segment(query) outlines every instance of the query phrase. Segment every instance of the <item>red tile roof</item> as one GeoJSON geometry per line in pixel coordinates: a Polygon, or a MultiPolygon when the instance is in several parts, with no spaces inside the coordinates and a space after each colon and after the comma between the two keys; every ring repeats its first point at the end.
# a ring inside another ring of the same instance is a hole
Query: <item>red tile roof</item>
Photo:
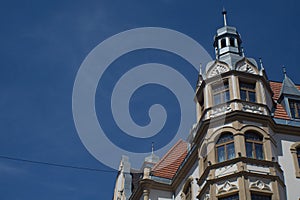
{"type": "MultiPolygon", "coordinates": [[[[277,118],[288,120],[290,119],[286,112],[284,108],[281,104],[277,104],[276,107],[274,114],[274,117],[277,118]]],[[[273,98],[276,102],[278,100],[280,93],[282,85],[282,83],[278,82],[276,82],[270,81],[270,85],[273,92],[274,93],[273,98]]]]}
{"type": "Polygon", "coordinates": [[[179,140],[164,156],[152,169],[152,174],[155,176],[171,179],[172,179],[186,156],[188,151],[188,143],[182,140],[179,140]]]}

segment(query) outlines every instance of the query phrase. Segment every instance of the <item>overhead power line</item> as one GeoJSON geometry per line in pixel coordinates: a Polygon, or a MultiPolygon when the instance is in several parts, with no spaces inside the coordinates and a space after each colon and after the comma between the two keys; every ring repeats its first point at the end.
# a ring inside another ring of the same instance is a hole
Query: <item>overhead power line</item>
{"type": "Polygon", "coordinates": [[[21,162],[32,163],[30,164],[45,165],[55,167],[67,168],[72,169],[83,170],[88,171],[92,171],[108,173],[118,173],[118,171],[112,170],[108,170],[93,168],[77,166],[68,165],[64,164],[53,163],[49,162],[40,161],[25,159],[13,157],[8,156],[0,155],[0,159],[4,159],[16,161],[21,162]]]}

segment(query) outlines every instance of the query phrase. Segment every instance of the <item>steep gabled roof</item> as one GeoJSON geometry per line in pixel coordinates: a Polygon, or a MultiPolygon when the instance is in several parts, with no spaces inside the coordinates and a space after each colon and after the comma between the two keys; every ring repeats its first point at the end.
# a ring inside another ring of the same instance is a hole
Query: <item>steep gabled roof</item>
{"type": "Polygon", "coordinates": [[[285,95],[292,96],[299,96],[300,98],[300,92],[296,86],[290,78],[285,74],[284,80],[283,80],[279,98],[280,98],[285,95]]]}
{"type": "MultiPolygon", "coordinates": [[[[270,81],[270,86],[274,94],[273,97],[273,99],[276,103],[279,98],[280,94],[280,92],[282,87],[282,83],[278,82],[276,82],[270,81]]],[[[287,120],[290,119],[284,108],[281,104],[277,104],[276,107],[275,111],[274,112],[274,117],[276,118],[283,119],[287,120]]]]}
{"type": "Polygon", "coordinates": [[[172,179],[186,156],[188,151],[188,143],[182,140],[179,140],[164,156],[152,169],[152,174],[155,176],[161,177],[163,178],[172,179]]]}
{"type": "MultiPolygon", "coordinates": [[[[276,103],[282,94],[282,90],[283,91],[291,93],[296,94],[295,91],[289,89],[290,83],[291,80],[288,78],[289,80],[283,81],[282,83],[278,82],[270,81],[270,85],[272,90],[274,94],[273,99],[274,99],[276,103]],[[286,84],[284,87],[284,83],[286,84]],[[284,88],[285,87],[287,88],[284,88]]],[[[290,120],[290,118],[287,113],[283,106],[281,104],[277,104],[274,113],[274,118],[277,118],[286,120],[290,120]]],[[[299,93],[300,87],[300,86],[293,83],[296,90],[297,89],[299,93]]],[[[289,94],[291,95],[293,94],[289,94]]],[[[295,96],[294,94],[293,96],[295,96]]]]}

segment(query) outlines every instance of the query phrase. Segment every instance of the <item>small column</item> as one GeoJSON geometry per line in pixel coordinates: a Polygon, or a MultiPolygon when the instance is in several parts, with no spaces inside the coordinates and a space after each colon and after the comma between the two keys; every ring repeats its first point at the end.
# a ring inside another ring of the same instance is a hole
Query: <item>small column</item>
{"type": "Polygon", "coordinates": [[[224,38],[226,39],[226,47],[230,47],[230,38],[228,37],[224,38]]]}
{"type": "Polygon", "coordinates": [[[144,189],[143,192],[143,200],[149,200],[149,190],[148,189],[144,189]]]}

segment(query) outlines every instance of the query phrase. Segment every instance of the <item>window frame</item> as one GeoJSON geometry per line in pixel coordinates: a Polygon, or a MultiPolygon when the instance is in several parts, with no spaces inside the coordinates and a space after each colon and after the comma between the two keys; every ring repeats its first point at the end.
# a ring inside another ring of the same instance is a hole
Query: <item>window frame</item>
{"type": "Polygon", "coordinates": [[[293,119],[297,119],[300,120],[300,100],[293,99],[289,99],[288,101],[289,103],[289,107],[291,116],[293,119]]]}
{"type": "Polygon", "coordinates": [[[212,99],[213,105],[218,105],[223,104],[229,101],[230,101],[231,97],[230,96],[230,91],[229,82],[228,80],[224,80],[224,81],[213,84],[211,88],[212,88],[212,99]],[[220,102],[218,103],[216,103],[216,95],[220,95],[220,102]]]}
{"type": "Polygon", "coordinates": [[[245,139],[245,147],[246,157],[249,158],[260,160],[265,160],[265,157],[263,141],[263,135],[254,131],[249,131],[244,134],[245,139]],[[254,134],[261,138],[260,140],[250,139],[252,138],[247,138],[247,134],[254,134]],[[262,158],[258,158],[257,155],[257,150],[256,145],[260,145],[261,146],[261,150],[262,158]],[[251,157],[248,156],[247,143],[251,143],[252,144],[251,151],[251,157]]]}
{"type": "Polygon", "coordinates": [[[239,80],[239,87],[240,99],[244,101],[252,102],[253,103],[257,103],[257,98],[256,94],[257,96],[256,87],[256,82],[249,82],[241,80],[239,80]],[[253,102],[250,98],[250,93],[254,93],[255,100],[253,102]],[[245,91],[246,95],[246,98],[244,99],[242,99],[242,91],[245,91]],[[251,86],[251,87],[245,87],[242,85],[246,85],[251,86]],[[253,89],[252,87],[253,86],[253,89]]]}
{"type": "Polygon", "coordinates": [[[291,146],[290,150],[291,152],[294,165],[295,172],[296,178],[300,178],[300,162],[299,160],[300,156],[300,152],[299,155],[297,151],[299,151],[300,149],[300,141],[295,143],[291,146]]]}
{"type": "Polygon", "coordinates": [[[236,157],[235,152],[234,135],[232,133],[228,132],[225,132],[221,134],[217,142],[216,143],[215,147],[216,155],[216,159],[217,163],[225,162],[225,161],[233,159],[236,157]],[[232,139],[224,142],[218,143],[222,136],[226,135],[224,134],[230,134],[232,135],[232,139]],[[219,153],[218,148],[220,147],[224,147],[224,153],[225,157],[223,161],[219,161],[219,153]],[[234,154],[233,158],[229,158],[228,147],[228,146],[232,144],[233,146],[233,151],[234,149],[233,156],[234,154]]]}

